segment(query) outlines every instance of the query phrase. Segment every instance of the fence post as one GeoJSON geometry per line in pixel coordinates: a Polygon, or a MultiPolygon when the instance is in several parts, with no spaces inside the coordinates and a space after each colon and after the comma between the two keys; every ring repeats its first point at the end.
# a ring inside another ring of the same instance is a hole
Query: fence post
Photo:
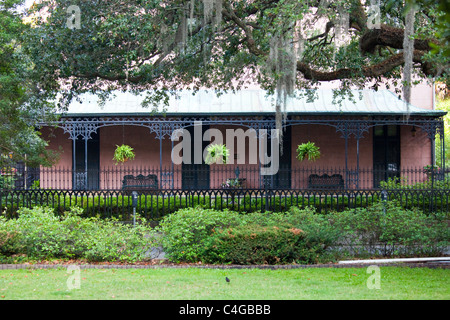
{"type": "Polygon", "coordinates": [[[133,191],[131,195],[132,195],[132,199],[133,215],[133,227],[135,227],[136,223],[136,209],[138,202],[138,193],[135,191],[133,191]]]}
{"type": "Polygon", "coordinates": [[[387,192],[386,190],[382,190],[381,194],[381,198],[383,205],[383,212],[385,216],[386,213],[386,203],[388,196],[387,192]]]}

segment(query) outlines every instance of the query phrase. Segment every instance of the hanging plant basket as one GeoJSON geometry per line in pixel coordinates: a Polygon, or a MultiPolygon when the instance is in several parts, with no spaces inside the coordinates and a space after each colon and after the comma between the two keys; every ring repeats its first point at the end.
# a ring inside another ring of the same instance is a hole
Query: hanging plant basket
{"type": "Polygon", "coordinates": [[[321,153],[320,152],[320,148],[316,146],[313,142],[309,142],[298,145],[296,152],[297,152],[297,158],[300,162],[306,159],[310,161],[314,161],[320,158],[321,153]]]}
{"type": "Polygon", "coordinates": [[[221,164],[225,164],[228,162],[229,156],[229,151],[225,144],[215,144],[214,145],[210,145],[207,149],[207,153],[205,161],[206,164],[210,165],[214,163],[221,164]]]}
{"type": "Polygon", "coordinates": [[[116,149],[114,155],[113,160],[116,161],[116,165],[120,163],[121,164],[122,164],[129,160],[133,160],[135,158],[135,154],[132,147],[124,144],[120,146],[116,145],[116,149]]]}

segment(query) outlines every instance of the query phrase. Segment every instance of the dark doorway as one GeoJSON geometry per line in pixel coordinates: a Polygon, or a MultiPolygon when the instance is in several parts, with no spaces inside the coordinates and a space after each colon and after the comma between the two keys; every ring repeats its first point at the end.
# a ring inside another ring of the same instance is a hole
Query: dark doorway
{"type": "Polygon", "coordinates": [[[209,189],[210,185],[210,171],[209,165],[204,163],[203,155],[201,158],[201,163],[195,163],[194,155],[195,145],[200,142],[194,139],[201,139],[202,142],[201,147],[202,154],[205,148],[207,147],[210,142],[208,141],[203,141],[203,136],[205,131],[209,129],[209,125],[202,125],[201,137],[194,137],[194,126],[183,128],[189,132],[191,139],[190,144],[183,145],[183,150],[190,147],[191,155],[190,163],[186,163],[183,160],[182,167],[182,190],[190,190],[209,189]]]}
{"type": "Polygon", "coordinates": [[[396,125],[387,125],[383,126],[377,126],[373,128],[373,151],[374,187],[378,189],[381,181],[387,181],[389,178],[400,177],[400,127],[396,125]]]}
{"type": "MultiPolygon", "coordinates": [[[[288,126],[283,129],[282,148],[280,145],[279,154],[280,155],[279,162],[279,169],[277,174],[273,175],[268,175],[262,176],[264,183],[265,187],[269,188],[278,189],[289,189],[291,186],[291,148],[292,150],[291,141],[291,126],[288,126]]],[[[271,155],[271,143],[270,139],[267,139],[267,153],[270,158],[271,155]]]]}
{"type": "Polygon", "coordinates": [[[91,134],[91,139],[87,140],[87,160],[85,156],[85,141],[80,136],[75,142],[75,164],[73,164],[74,173],[73,180],[73,189],[78,190],[95,190],[99,189],[99,178],[100,156],[100,147],[99,134],[95,132],[91,134]],[[87,161],[87,172],[85,172],[86,168],[86,159],[87,161]]]}

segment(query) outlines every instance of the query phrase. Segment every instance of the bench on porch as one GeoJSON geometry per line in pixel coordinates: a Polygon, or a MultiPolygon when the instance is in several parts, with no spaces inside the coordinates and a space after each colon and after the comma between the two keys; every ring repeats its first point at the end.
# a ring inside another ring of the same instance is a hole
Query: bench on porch
{"type": "Polygon", "coordinates": [[[338,174],[328,175],[329,174],[324,174],[320,176],[316,174],[313,174],[309,176],[308,183],[308,188],[313,189],[343,189],[344,187],[344,180],[342,176],[343,175],[338,174]]]}
{"type": "Polygon", "coordinates": [[[156,175],[154,174],[150,174],[146,176],[140,174],[136,176],[132,175],[125,175],[123,180],[122,183],[122,189],[125,190],[132,190],[134,191],[141,190],[158,189],[158,179],[156,175]]]}

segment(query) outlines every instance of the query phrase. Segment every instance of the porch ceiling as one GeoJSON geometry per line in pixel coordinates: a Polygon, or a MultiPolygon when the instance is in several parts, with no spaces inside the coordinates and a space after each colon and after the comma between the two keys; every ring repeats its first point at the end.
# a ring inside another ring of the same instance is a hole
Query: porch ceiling
{"type": "MultiPolygon", "coordinates": [[[[444,111],[419,108],[400,100],[395,94],[388,90],[354,90],[352,99],[346,97],[340,103],[334,101],[332,89],[315,90],[315,99],[310,102],[304,92],[298,92],[298,97],[289,99],[286,108],[286,112],[291,115],[403,115],[407,114],[424,116],[439,117],[447,113],[444,111]]],[[[244,90],[233,93],[225,93],[218,97],[213,90],[201,90],[194,95],[192,91],[181,91],[178,98],[171,97],[165,113],[171,115],[195,116],[200,115],[235,115],[274,114],[275,97],[266,95],[264,90],[244,90]]],[[[99,104],[97,96],[92,94],[86,94],[80,97],[80,101],[72,101],[65,116],[108,116],[131,115],[150,115],[151,110],[140,105],[144,99],[144,95],[137,96],[126,92],[116,92],[114,97],[103,106],[99,104]]]]}

